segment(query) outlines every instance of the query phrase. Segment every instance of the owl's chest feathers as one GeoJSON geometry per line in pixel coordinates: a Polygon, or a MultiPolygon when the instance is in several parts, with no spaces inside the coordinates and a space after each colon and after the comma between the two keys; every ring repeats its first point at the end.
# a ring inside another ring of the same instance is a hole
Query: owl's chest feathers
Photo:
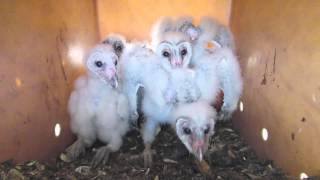
{"type": "Polygon", "coordinates": [[[112,103],[111,101],[113,100],[117,93],[115,89],[113,89],[105,84],[95,84],[95,86],[92,86],[89,90],[88,98],[89,102],[93,107],[98,108],[108,103],[112,103]]]}
{"type": "Polygon", "coordinates": [[[98,107],[100,105],[104,98],[101,98],[104,96],[98,95],[93,95],[90,97],[90,101],[91,103],[94,107],[98,107]]]}

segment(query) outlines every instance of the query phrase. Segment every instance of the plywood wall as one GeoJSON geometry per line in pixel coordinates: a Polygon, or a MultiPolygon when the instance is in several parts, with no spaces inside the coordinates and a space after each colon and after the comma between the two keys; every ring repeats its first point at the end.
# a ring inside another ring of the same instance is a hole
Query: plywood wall
{"type": "Polygon", "coordinates": [[[23,1],[19,0],[1,0],[0,5],[0,115],[0,162],[10,159],[21,161],[33,159],[43,160],[49,157],[53,158],[71,142],[72,138],[69,128],[68,116],[66,110],[66,104],[74,79],[81,71],[79,67],[82,57],[89,47],[98,41],[98,34],[94,1],[62,0],[48,0],[44,1],[34,0],[23,1]],[[54,128],[58,122],[63,128],[59,137],[55,137],[54,128]]]}
{"type": "Polygon", "coordinates": [[[136,0],[132,1],[124,0],[97,0],[98,17],[100,36],[103,39],[109,33],[113,32],[120,33],[131,39],[144,40],[149,38],[151,26],[159,17],[166,16],[172,16],[174,17],[184,15],[193,16],[197,22],[201,16],[210,16],[215,17],[224,24],[228,24],[230,8],[231,6],[231,0],[196,0],[198,1],[190,0],[136,0]]]}
{"type": "Polygon", "coordinates": [[[249,144],[253,146],[260,156],[272,159],[287,171],[297,176],[302,172],[311,175],[320,175],[320,142],[319,138],[320,128],[320,25],[319,21],[320,13],[320,1],[302,1],[296,0],[284,1],[272,0],[264,2],[253,0],[238,0],[233,2],[231,24],[232,29],[235,34],[238,51],[245,82],[244,93],[242,100],[243,112],[238,112],[234,122],[249,144]],[[262,140],[261,132],[264,127],[268,133],[267,141],[262,140]]]}

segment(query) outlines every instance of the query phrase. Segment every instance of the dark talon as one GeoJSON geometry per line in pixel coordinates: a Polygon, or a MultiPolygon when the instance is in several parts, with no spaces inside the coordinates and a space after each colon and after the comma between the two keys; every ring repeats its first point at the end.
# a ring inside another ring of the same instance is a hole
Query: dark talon
{"type": "Polygon", "coordinates": [[[76,142],[75,142],[70,146],[66,149],[66,154],[68,158],[72,161],[73,161],[79,157],[79,156],[85,152],[85,146],[79,138],[76,142]]]}
{"type": "Polygon", "coordinates": [[[99,164],[104,165],[106,164],[109,158],[110,152],[109,148],[106,146],[102,146],[104,147],[99,148],[96,153],[92,161],[91,166],[95,168],[99,165],[99,164]]]}

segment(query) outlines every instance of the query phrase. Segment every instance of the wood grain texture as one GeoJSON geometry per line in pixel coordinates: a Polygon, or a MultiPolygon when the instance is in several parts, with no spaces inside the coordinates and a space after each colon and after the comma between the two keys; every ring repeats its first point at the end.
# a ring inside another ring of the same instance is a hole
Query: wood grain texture
{"type": "Polygon", "coordinates": [[[81,61],[81,54],[86,52],[92,45],[98,41],[98,33],[95,10],[95,5],[93,1],[61,0],[51,0],[41,1],[35,0],[25,1],[2,0],[0,4],[0,96],[0,162],[5,160],[12,159],[16,162],[20,162],[31,159],[46,160],[53,158],[71,142],[72,138],[69,128],[69,118],[66,110],[67,102],[74,80],[81,72],[81,66],[73,66],[72,60],[81,61]],[[54,130],[56,122],[62,125],[62,131],[60,137],[55,137],[54,130]]]}
{"type": "Polygon", "coordinates": [[[152,24],[160,17],[165,16],[170,16],[175,17],[185,15],[194,16],[196,23],[203,16],[209,16],[216,17],[221,23],[228,24],[231,0],[196,0],[198,1],[190,0],[138,0],[134,1],[122,0],[114,1],[116,0],[97,0],[98,20],[99,24],[100,36],[102,39],[106,37],[108,33],[119,33],[123,34],[130,39],[144,40],[150,38],[150,32],[152,24]]]}
{"type": "Polygon", "coordinates": [[[300,1],[296,0],[284,1],[271,0],[266,2],[251,0],[238,0],[233,2],[231,20],[230,24],[235,35],[238,53],[240,60],[244,78],[244,94],[241,100],[244,105],[244,112],[237,112],[234,122],[246,140],[258,153],[262,157],[273,159],[278,165],[294,175],[298,176],[302,171],[310,175],[320,175],[320,143],[319,139],[320,127],[320,27],[319,19],[320,15],[320,1],[300,1]],[[269,133],[269,138],[266,142],[261,139],[261,128],[266,128],[269,133]]]}

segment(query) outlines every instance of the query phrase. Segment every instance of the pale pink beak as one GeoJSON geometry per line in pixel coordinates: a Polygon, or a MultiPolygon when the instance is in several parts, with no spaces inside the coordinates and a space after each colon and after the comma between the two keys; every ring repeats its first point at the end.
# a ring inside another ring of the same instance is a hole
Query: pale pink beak
{"type": "Polygon", "coordinates": [[[179,59],[173,59],[171,63],[173,67],[181,67],[182,65],[182,61],[179,59]]]}
{"type": "Polygon", "coordinates": [[[192,145],[193,150],[196,157],[199,161],[202,161],[203,160],[203,156],[205,145],[204,140],[202,139],[198,139],[198,137],[192,145]]]}
{"type": "Polygon", "coordinates": [[[106,68],[104,72],[105,72],[106,76],[108,79],[109,80],[110,80],[115,76],[116,72],[115,68],[106,68]]]}
{"type": "Polygon", "coordinates": [[[110,82],[110,83],[113,88],[117,88],[118,84],[118,81],[116,73],[116,69],[112,67],[110,68],[106,68],[104,72],[107,78],[110,82]]]}

